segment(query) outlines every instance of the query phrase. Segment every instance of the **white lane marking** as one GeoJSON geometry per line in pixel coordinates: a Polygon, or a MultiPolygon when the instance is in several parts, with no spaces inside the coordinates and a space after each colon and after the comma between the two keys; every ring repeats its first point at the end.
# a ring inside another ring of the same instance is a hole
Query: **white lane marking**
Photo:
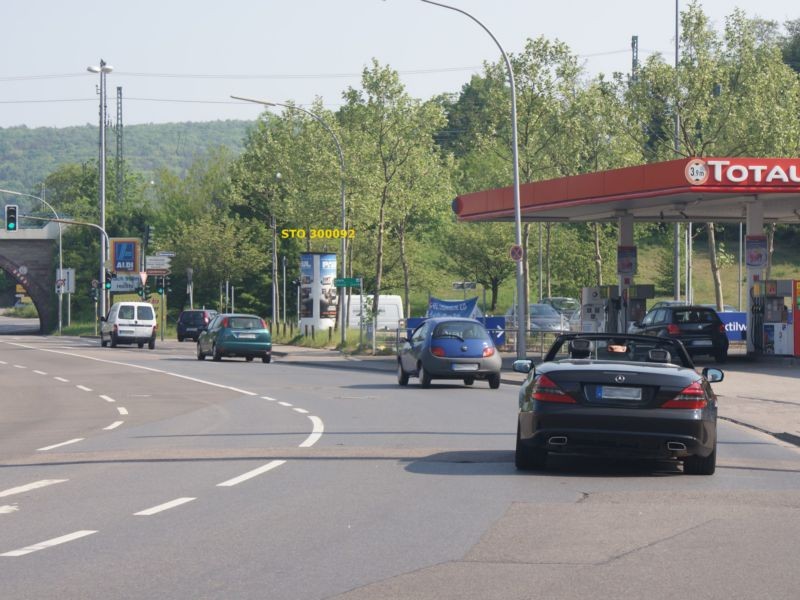
{"type": "Polygon", "coordinates": [[[27,367],[23,365],[16,364],[12,365],[16,368],[21,369],[26,369],[27,367]]]}
{"type": "Polygon", "coordinates": [[[76,385],[77,388],[83,391],[89,392],[93,391],[92,389],[82,385],[76,385]]]}
{"type": "Polygon", "coordinates": [[[304,448],[313,446],[321,437],[324,431],[324,423],[320,418],[309,414],[308,418],[312,421],[313,427],[312,432],[305,441],[298,446],[304,448]]]}
{"type": "Polygon", "coordinates": [[[117,407],[117,409],[120,415],[127,415],[129,414],[126,408],[122,407],[117,407]]]}
{"type": "Polygon", "coordinates": [[[50,479],[48,480],[41,480],[24,485],[8,489],[0,492],[0,498],[22,493],[41,488],[58,483],[65,482],[69,479],[50,479]]]}
{"type": "Polygon", "coordinates": [[[275,402],[278,401],[274,398],[266,396],[261,396],[261,398],[270,401],[275,402]]]}
{"type": "Polygon", "coordinates": [[[236,485],[273,469],[285,463],[285,460],[273,460],[265,465],[224,482],[217,484],[217,487],[230,487],[236,485]]]}
{"type": "Polygon", "coordinates": [[[5,361],[0,361],[0,364],[4,365],[9,364],[5,361]]]}
{"type": "Polygon", "coordinates": [[[56,376],[54,379],[65,383],[69,382],[69,380],[61,377],[56,376]]]}
{"type": "Polygon", "coordinates": [[[116,421],[114,422],[108,426],[103,428],[105,430],[112,430],[118,427],[124,423],[124,421],[116,421]]]}
{"type": "Polygon", "coordinates": [[[41,550],[82,538],[98,532],[95,530],[81,530],[60,537],[51,539],[46,541],[13,551],[0,554],[0,556],[13,557],[17,557],[29,554],[41,550]]]}
{"type": "Polygon", "coordinates": [[[47,375],[47,373],[39,370],[34,370],[32,371],[36,374],[43,375],[47,375]]]}
{"type": "Polygon", "coordinates": [[[0,514],[10,514],[19,510],[18,506],[16,505],[0,505],[0,514]]]}
{"type": "Polygon", "coordinates": [[[82,441],[86,438],[77,438],[49,446],[43,447],[36,450],[38,451],[45,451],[71,444],[82,441]]]}
{"type": "Polygon", "coordinates": [[[287,402],[281,401],[277,403],[278,404],[285,407],[291,407],[292,405],[292,404],[287,402]]]}
{"type": "Polygon", "coordinates": [[[111,403],[115,402],[115,400],[106,395],[100,395],[99,397],[104,400],[111,403]]]}
{"type": "Polygon", "coordinates": [[[197,498],[187,497],[183,497],[162,504],[133,514],[135,516],[150,516],[195,500],[197,498]]]}
{"type": "Polygon", "coordinates": [[[293,410],[299,413],[304,414],[308,414],[309,411],[306,410],[301,408],[294,408],[293,410]]]}

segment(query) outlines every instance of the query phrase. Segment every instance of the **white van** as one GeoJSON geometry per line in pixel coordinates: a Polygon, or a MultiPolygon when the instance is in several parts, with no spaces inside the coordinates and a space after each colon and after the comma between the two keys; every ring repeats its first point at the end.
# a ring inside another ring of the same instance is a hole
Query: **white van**
{"type": "MultiPolygon", "coordinates": [[[[403,302],[401,296],[397,295],[379,295],[377,326],[377,330],[395,330],[399,328],[404,318],[403,302]]],[[[364,317],[365,325],[369,320],[366,313],[368,308],[372,306],[373,299],[373,295],[367,295],[361,296],[357,294],[352,294],[349,299],[349,327],[359,329],[361,322],[361,300],[364,299],[364,317]]]]}
{"type": "Polygon", "coordinates": [[[136,343],[140,349],[147,343],[149,349],[154,349],[157,329],[156,316],[153,306],[146,302],[117,302],[112,305],[105,317],[101,317],[100,332],[101,347],[105,347],[110,343],[111,347],[115,347],[119,344],[131,344],[136,343]]]}

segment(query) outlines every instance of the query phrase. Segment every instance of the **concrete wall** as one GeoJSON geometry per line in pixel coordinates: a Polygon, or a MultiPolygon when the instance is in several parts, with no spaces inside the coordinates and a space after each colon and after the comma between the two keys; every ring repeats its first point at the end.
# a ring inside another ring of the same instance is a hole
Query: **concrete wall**
{"type": "Polygon", "coordinates": [[[58,327],[58,298],[55,292],[55,274],[57,266],[58,241],[48,238],[46,233],[40,230],[35,234],[21,230],[13,233],[2,232],[0,236],[0,267],[27,290],[39,314],[41,333],[50,333],[58,327]]]}

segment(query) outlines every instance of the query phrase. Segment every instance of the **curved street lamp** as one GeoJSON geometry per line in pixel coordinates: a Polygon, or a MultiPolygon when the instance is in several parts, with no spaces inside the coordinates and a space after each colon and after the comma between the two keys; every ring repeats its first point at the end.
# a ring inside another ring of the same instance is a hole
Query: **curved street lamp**
{"type": "MultiPolygon", "coordinates": [[[[509,58],[494,34],[480,21],[469,13],[461,9],[445,4],[431,0],[420,0],[426,3],[455,11],[465,15],[479,25],[492,39],[500,50],[507,68],[511,94],[512,155],[513,165],[513,191],[515,226],[515,243],[518,247],[522,247],[520,195],[517,121],[516,110],[516,94],[514,74],[509,58]]],[[[517,359],[524,359],[526,355],[526,335],[528,315],[528,309],[525,305],[523,268],[522,261],[518,259],[516,272],[518,329],[517,336],[517,359]]]]}
{"type": "MultiPolygon", "coordinates": [[[[2,193],[34,199],[39,201],[52,211],[56,220],[61,220],[58,214],[55,210],[47,201],[40,197],[33,195],[0,188],[0,193],[2,193]]],[[[59,277],[63,279],[63,262],[62,239],[62,224],[58,221],[59,241],[59,277]]],[[[59,336],[62,332],[62,313],[63,291],[63,285],[58,285],[59,293],[58,326],[59,336]]]]}
{"type": "MultiPolygon", "coordinates": [[[[346,217],[345,186],[345,166],[342,148],[337,136],[325,121],[318,115],[308,110],[298,106],[277,102],[267,101],[231,95],[231,98],[267,106],[280,106],[288,109],[300,111],[310,116],[320,123],[333,139],[336,147],[340,164],[341,178],[340,192],[341,210],[341,226],[343,231],[347,230],[346,217]]],[[[341,343],[343,348],[346,342],[346,320],[344,294],[339,294],[339,308],[341,336],[341,343]]],[[[341,278],[347,278],[346,263],[346,237],[342,236],[340,240],[340,250],[342,255],[341,278]]],[[[273,264],[276,261],[273,256],[273,264]]]]}
{"type": "MultiPolygon", "coordinates": [[[[87,71],[100,74],[100,86],[99,90],[100,102],[99,129],[99,193],[100,215],[100,228],[105,232],[105,207],[106,203],[105,190],[106,168],[105,134],[106,114],[106,75],[113,71],[113,67],[107,64],[101,58],[99,66],[87,66],[87,71]]],[[[99,306],[100,317],[105,315],[106,303],[105,280],[105,264],[108,254],[107,237],[101,237],[99,282],[101,291],[99,306]]]]}

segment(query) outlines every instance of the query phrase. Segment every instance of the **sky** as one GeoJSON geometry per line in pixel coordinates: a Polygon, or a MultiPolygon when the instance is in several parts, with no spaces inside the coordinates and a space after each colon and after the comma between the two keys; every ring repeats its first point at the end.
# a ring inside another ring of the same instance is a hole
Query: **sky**
{"type": "MultiPolygon", "coordinates": [[[[500,61],[498,47],[480,26],[463,14],[416,0],[136,0],[1,0],[0,17],[4,25],[0,41],[0,127],[62,127],[98,124],[100,75],[86,71],[102,59],[115,70],[106,76],[109,119],[116,120],[118,86],[122,88],[123,125],[256,118],[264,107],[232,100],[231,95],[281,102],[292,101],[306,107],[319,96],[327,109],[336,110],[342,103],[342,93],[350,87],[358,88],[362,71],[374,59],[397,70],[409,94],[424,100],[442,92],[458,92],[474,73],[481,73],[483,61],[500,61]]],[[[521,52],[527,39],[541,36],[566,42],[582,61],[588,75],[631,70],[631,36],[638,35],[640,62],[656,51],[673,61],[675,0],[441,0],[471,14],[488,28],[508,53],[521,52]]],[[[725,18],[737,7],[754,16],[783,22],[800,18],[800,3],[788,0],[704,0],[699,2],[715,27],[722,29],[725,18]]],[[[683,9],[689,0],[678,0],[683,9]]]]}

